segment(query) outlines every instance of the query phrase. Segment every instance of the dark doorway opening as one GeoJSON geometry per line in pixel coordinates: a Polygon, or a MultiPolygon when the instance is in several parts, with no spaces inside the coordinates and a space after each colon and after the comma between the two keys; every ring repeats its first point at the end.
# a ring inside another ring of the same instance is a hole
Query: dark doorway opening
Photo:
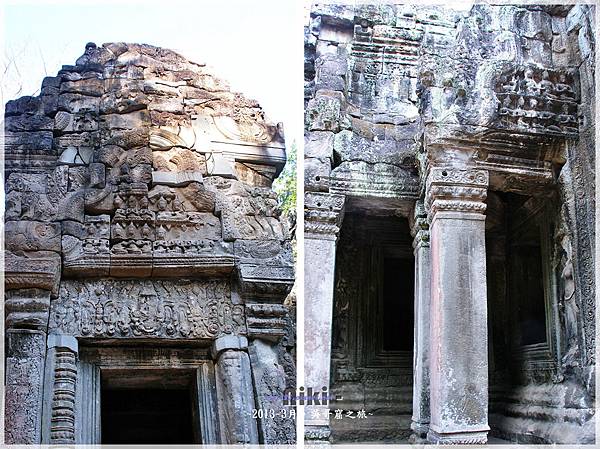
{"type": "Polygon", "coordinates": [[[517,265],[513,270],[513,285],[514,299],[519,318],[521,346],[547,342],[545,299],[544,295],[541,248],[539,244],[514,246],[512,250],[512,264],[517,265]]]}
{"type": "Polygon", "coordinates": [[[413,347],[414,321],[414,258],[395,258],[385,257],[383,265],[383,325],[384,329],[383,344],[383,349],[389,351],[412,351],[413,347]]]}
{"type": "Polygon", "coordinates": [[[192,403],[188,390],[181,390],[137,389],[103,389],[101,395],[102,433],[102,444],[190,444],[194,443],[192,419],[192,403]]]}

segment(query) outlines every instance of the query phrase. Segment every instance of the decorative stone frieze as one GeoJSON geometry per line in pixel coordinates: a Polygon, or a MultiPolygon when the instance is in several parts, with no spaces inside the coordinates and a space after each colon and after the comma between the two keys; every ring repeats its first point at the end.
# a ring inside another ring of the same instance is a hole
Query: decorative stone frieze
{"type": "Polygon", "coordinates": [[[242,305],[232,305],[229,285],[222,281],[116,281],[95,280],[97,281],[62,281],[59,297],[51,305],[49,332],[92,338],[145,338],[150,337],[190,339],[213,339],[226,334],[245,334],[244,309],[242,305]]]}

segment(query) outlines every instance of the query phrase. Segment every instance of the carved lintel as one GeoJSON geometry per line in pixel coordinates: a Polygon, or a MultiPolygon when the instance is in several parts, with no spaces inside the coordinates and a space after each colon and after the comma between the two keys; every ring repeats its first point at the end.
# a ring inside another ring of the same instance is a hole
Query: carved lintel
{"type": "Polygon", "coordinates": [[[229,284],[224,281],[168,281],[90,280],[84,281],[69,280],[62,282],[59,297],[52,302],[50,317],[50,331],[88,338],[104,337],[109,338],[147,338],[151,337],[212,340],[222,335],[244,334],[246,329],[243,306],[232,304],[229,284]]]}
{"type": "Polygon", "coordinates": [[[459,169],[451,167],[432,167],[427,178],[426,193],[426,206],[429,211],[430,218],[440,211],[446,211],[483,214],[486,209],[485,200],[487,196],[487,190],[489,183],[489,173],[485,170],[463,168],[459,169]]]}
{"type": "Polygon", "coordinates": [[[312,192],[305,193],[305,228],[306,238],[320,239],[325,240],[336,240],[339,233],[344,214],[345,196],[336,194],[312,192]]]}

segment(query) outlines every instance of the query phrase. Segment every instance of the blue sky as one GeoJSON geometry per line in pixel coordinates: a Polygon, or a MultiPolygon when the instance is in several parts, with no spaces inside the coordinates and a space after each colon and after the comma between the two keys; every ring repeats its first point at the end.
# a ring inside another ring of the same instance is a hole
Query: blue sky
{"type": "Polygon", "coordinates": [[[214,68],[215,74],[229,81],[232,89],[258,100],[272,120],[284,122],[287,137],[302,135],[302,91],[303,61],[302,2],[290,0],[197,0],[137,1],[133,0],[113,1],[5,1],[2,10],[3,51],[2,58],[2,93],[4,102],[15,97],[34,94],[39,87],[44,76],[54,76],[62,64],[72,64],[83,53],[86,42],[91,41],[99,44],[117,41],[145,43],[173,49],[192,61],[206,63],[214,68]]]}

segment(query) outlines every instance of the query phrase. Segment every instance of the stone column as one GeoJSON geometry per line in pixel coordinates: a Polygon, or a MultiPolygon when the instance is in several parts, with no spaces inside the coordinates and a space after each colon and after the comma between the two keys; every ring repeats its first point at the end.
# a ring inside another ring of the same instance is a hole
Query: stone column
{"type": "Polygon", "coordinates": [[[42,444],[75,444],[75,409],[77,374],[78,343],[76,337],[64,335],[49,335],[47,342],[47,360],[45,374],[45,382],[42,439],[42,444]]]}
{"type": "Polygon", "coordinates": [[[488,172],[483,170],[432,167],[427,178],[427,203],[431,225],[430,392],[431,415],[428,441],[436,443],[469,444],[483,444],[487,442],[488,422],[488,371],[486,262],[485,251],[485,215],[488,180],[488,172]]]}
{"type": "Polygon", "coordinates": [[[46,337],[50,299],[50,291],[36,288],[9,290],[5,291],[6,333],[5,421],[5,444],[40,444],[42,415],[44,369],[46,356],[46,337]]]}
{"type": "MultiPolygon", "coordinates": [[[[55,250],[60,247],[60,241],[55,234],[31,235],[30,229],[24,231],[19,229],[18,222],[10,222],[13,231],[5,231],[6,249],[4,256],[5,316],[6,342],[5,405],[5,444],[40,444],[42,432],[42,415],[46,353],[46,338],[49,318],[50,298],[57,295],[60,276],[61,258],[55,250]],[[22,244],[37,250],[23,251],[22,244]]],[[[39,226],[34,229],[53,229],[39,226]]],[[[13,179],[19,176],[12,174],[13,179]]]]}
{"type": "Polygon", "coordinates": [[[259,444],[256,419],[252,416],[255,408],[249,358],[247,353],[248,343],[246,337],[230,336],[225,336],[217,339],[214,343],[212,350],[213,357],[216,362],[215,370],[217,387],[218,408],[221,436],[221,444],[259,444]]]}
{"type": "Polygon", "coordinates": [[[423,202],[419,200],[415,207],[414,216],[412,227],[413,244],[415,261],[414,304],[415,316],[414,332],[413,387],[413,411],[411,428],[414,432],[414,438],[415,442],[424,440],[429,429],[430,415],[429,355],[430,333],[430,299],[431,267],[429,237],[429,226],[423,202]]]}
{"type": "MultiPolygon", "coordinates": [[[[321,392],[323,387],[330,389],[330,374],[332,326],[336,246],[342,219],[345,199],[343,195],[311,192],[305,194],[305,265],[304,338],[305,357],[304,362],[304,387],[311,388],[316,392],[321,392]]],[[[329,406],[325,404],[305,406],[305,437],[308,442],[328,441],[330,433],[329,424],[329,406]]]]}
{"type": "Polygon", "coordinates": [[[295,364],[284,346],[293,346],[295,336],[290,335],[294,328],[288,316],[288,308],[284,303],[293,286],[294,276],[293,258],[291,245],[287,241],[239,240],[234,243],[234,249],[238,271],[238,291],[241,300],[245,305],[248,347],[256,405],[261,412],[258,416],[257,424],[259,437],[261,444],[292,444],[296,442],[295,406],[284,406],[283,399],[286,388],[295,388],[295,364]]]}
{"type": "Polygon", "coordinates": [[[40,331],[7,329],[6,334],[6,366],[5,401],[5,444],[41,444],[41,427],[42,401],[46,338],[45,333],[40,331]]]}

